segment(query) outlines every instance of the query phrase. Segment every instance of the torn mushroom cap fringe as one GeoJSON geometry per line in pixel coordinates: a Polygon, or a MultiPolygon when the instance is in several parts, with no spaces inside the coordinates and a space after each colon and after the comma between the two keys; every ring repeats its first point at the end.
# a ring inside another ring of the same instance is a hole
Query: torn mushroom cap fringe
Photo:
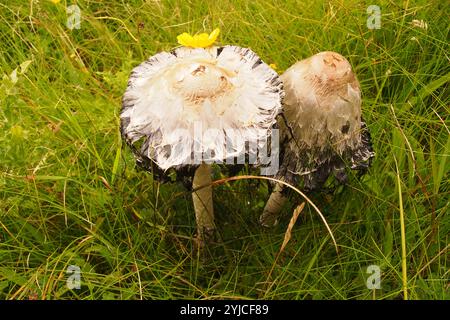
{"type": "Polygon", "coordinates": [[[286,95],[284,102],[284,121],[280,121],[281,135],[281,167],[276,177],[294,183],[299,177],[303,177],[306,189],[314,189],[324,182],[332,172],[338,173],[338,179],[346,180],[346,175],[343,171],[346,166],[345,162],[349,162],[352,169],[363,169],[368,167],[370,160],[374,155],[370,142],[370,134],[361,119],[361,96],[359,83],[351,68],[350,63],[342,56],[333,52],[323,52],[298,62],[288,69],[281,77],[285,87],[286,95]]]}
{"type": "Polygon", "coordinates": [[[201,164],[193,163],[194,151],[199,152],[203,156],[202,161],[220,163],[226,159],[247,154],[255,154],[265,145],[273,127],[276,123],[276,117],[281,110],[281,104],[284,94],[281,81],[277,73],[266,64],[251,50],[234,46],[195,48],[182,47],[170,52],[162,52],[157,54],[133,69],[123,100],[123,106],[121,114],[121,133],[136,155],[138,163],[149,162],[163,170],[201,164]]]}

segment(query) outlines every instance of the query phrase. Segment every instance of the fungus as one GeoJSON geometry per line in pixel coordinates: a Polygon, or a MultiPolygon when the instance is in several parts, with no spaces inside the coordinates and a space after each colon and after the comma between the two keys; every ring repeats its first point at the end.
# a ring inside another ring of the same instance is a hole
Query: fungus
{"type": "Polygon", "coordinates": [[[215,228],[212,198],[211,179],[211,164],[216,163],[220,165],[235,165],[238,159],[257,158],[259,149],[264,148],[276,122],[276,117],[281,110],[281,101],[283,94],[282,84],[276,72],[266,64],[250,49],[227,45],[222,47],[211,46],[211,40],[216,38],[219,31],[215,30],[209,37],[203,34],[198,36],[180,35],[178,41],[184,45],[170,52],[159,52],[132,70],[123,100],[123,107],[120,115],[121,121],[121,133],[135,155],[138,165],[152,172],[155,178],[165,182],[171,173],[175,171],[177,178],[193,188],[193,201],[197,224],[197,235],[200,244],[212,237],[215,228]]]}
{"type": "MultiPolygon", "coordinates": [[[[342,56],[334,52],[321,52],[307,59],[297,62],[281,75],[286,95],[283,103],[284,115],[279,119],[280,133],[280,168],[275,177],[291,184],[301,184],[304,190],[308,191],[319,190],[324,184],[330,175],[334,175],[339,183],[345,183],[347,178],[346,169],[349,165],[351,169],[363,172],[367,169],[374,154],[371,145],[369,132],[361,117],[361,98],[360,85],[348,61],[342,56]]],[[[280,210],[287,199],[281,184],[276,184],[260,218],[261,225],[271,226],[276,224],[280,210]]]]}

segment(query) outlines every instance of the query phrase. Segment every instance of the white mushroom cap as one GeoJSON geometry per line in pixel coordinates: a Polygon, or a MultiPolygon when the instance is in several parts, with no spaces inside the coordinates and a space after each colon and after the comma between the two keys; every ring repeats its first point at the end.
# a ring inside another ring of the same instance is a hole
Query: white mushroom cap
{"type": "Polygon", "coordinates": [[[195,48],[182,47],[170,52],[160,52],[135,68],[130,77],[127,89],[123,98],[123,108],[121,114],[121,130],[127,142],[132,145],[141,139],[143,143],[137,152],[155,162],[160,169],[165,170],[169,168],[195,164],[199,164],[198,153],[204,162],[221,162],[227,159],[248,154],[256,155],[258,148],[267,143],[267,139],[276,121],[276,116],[281,110],[281,101],[284,94],[279,76],[251,50],[235,46],[195,48]]]}
{"type": "Polygon", "coordinates": [[[289,68],[281,77],[286,89],[285,110],[285,115],[291,124],[297,141],[303,144],[305,148],[312,148],[324,151],[332,146],[336,153],[341,154],[349,148],[354,148],[360,144],[361,140],[360,134],[361,124],[361,95],[359,82],[352,70],[350,63],[342,56],[334,52],[321,52],[307,59],[301,60],[289,68]]]}
{"type": "Polygon", "coordinates": [[[284,101],[284,121],[280,121],[283,154],[280,169],[276,177],[293,183],[302,176],[306,190],[320,187],[332,172],[343,182],[346,178],[344,170],[348,162],[351,168],[361,170],[366,169],[374,155],[370,142],[370,135],[361,117],[361,92],[359,83],[348,61],[340,54],[333,52],[321,52],[309,58],[299,61],[292,66],[281,76],[286,94],[284,101]]]}

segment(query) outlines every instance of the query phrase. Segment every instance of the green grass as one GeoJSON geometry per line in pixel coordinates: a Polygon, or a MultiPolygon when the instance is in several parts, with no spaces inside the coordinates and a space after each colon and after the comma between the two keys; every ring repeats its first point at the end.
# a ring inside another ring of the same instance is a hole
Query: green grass
{"type": "Polygon", "coordinates": [[[82,13],[81,29],[69,30],[66,26],[65,2],[10,0],[0,4],[0,265],[0,299],[155,299],[178,298],[352,299],[402,299],[406,290],[410,299],[449,299],[449,179],[450,159],[449,104],[449,8],[444,1],[376,1],[382,9],[382,29],[368,31],[366,8],[375,1],[213,1],[209,2],[179,1],[77,1],[82,13]],[[209,32],[216,27],[221,27],[220,43],[252,47],[267,63],[276,63],[282,71],[298,60],[324,50],[337,51],[347,57],[356,70],[363,92],[363,113],[372,135],[377,155],[369,174],[360,180],[353,178],[348,186],[331,195],[315,194],[310,197],[327,218],[340,248],[337,254],[325,227],[313,209],[307,205],[295,225],[290,242],[276,261],[293,209],[302,200],[295,197],[283,212],[283,219],[276,228],[265,230],[258,225],[257,219],[268,196],[267,183],[254,180],[240,180],[215,188],[215,208],[222,242],[211,246],[209,258],[202,262],[193,252],[195,221],[190,194],[177,184],[158,185],[149,174],[136,169],[130,151],[122,145],[118,130],[121,99],[131,69],[151,55],[176,46],[176,36],[183,32],[209,32]],[[83,273],[81,290],[69,290],[66,285],[68,265],[78,265],[83,273]],[[381,290],[366,289],[367,267],[373,264],[380,266],[382,274],[381,290]],[[411,25],[413,19],[426,20],[427,30],[411,25]]]}

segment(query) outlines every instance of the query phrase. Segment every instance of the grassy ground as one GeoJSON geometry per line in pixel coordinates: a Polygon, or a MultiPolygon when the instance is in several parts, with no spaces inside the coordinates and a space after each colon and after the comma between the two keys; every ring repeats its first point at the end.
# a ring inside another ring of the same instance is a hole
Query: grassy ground
{"type": "Polygon", "coordinates": [[[66,2],[8,0],[0,5],[0,187],[0,299],[142,299],[192,298],[339,299],[401,299],[406,291],[409,299],[449,299],[449,173],[450,165],[448,19],[450,13],[445,1],[246,1],[177,2],[155,1],[77,1],[82,15],[80,29],[69,30],[66,26],[66,2]],[[203,263],[192,253],[195,222],[190,194],[178,185],[158,185],[149,174],[136,169],[130,151],[122,145],[118,130],[120,104],[130,70],[149,56],[176,46],[176,36],[183,32],[211,31],[214,27],[221,27],[221,43],[251,47],[268,63],[276,63],[282,71],[298,60],[324,50],[333,50],[345,55],[355,68],[362,86],[364,116],[372,133],[377,156],[368,175],[329,195],[313,194],[312,199],[327,217],[339,247],[338,255],[321,220],[310,207],[306,206],[292,232],[292,239],[276,261],[293,208],[302,199],[296,198],[285,208],[283,221],[273,229],[262,229],[256,221],[268,196],[266,183],[253,180],[243,180],[216,187],[214,201],[222,243],[212,246],[209,258],[203,263]],[[381,30],[368,30],[366,8],[375,2],[381,7],[381,30]],[[68,290],[66,269],[71,265],[80,266],[82,274],[81,289],[68,290]],[[381,270],[381,289],[367,289],[368,265],[378,265],[381,270]],[[411,24],[414,19],[427,21],[427,28],[411,24]]]}

